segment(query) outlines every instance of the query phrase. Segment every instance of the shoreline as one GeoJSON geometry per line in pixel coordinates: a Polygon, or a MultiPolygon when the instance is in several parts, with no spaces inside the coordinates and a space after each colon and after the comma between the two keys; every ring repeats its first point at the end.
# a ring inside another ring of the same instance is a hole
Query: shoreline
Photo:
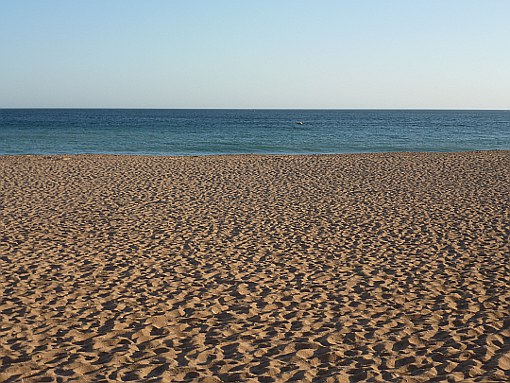
{"type": "Polygon", "coordinates": [[[461,154],[494,153],[501,153],[510,152],[510,149],[472,149],[474,150],[451,151],[395,151],[373,152],[352,152],[330,153],[231,153],[209,154],[166,155],[142,154],[110,153],[64,153],[42,154],[25,153],[23,154],[0,154],[0,158],[17,157],[37,157],[48,158],[71,157],[85,157],[89,156],[108,157],[129,157],[152,158],[180,158],[215,157],[299,157],[342,156],[370,156],[374,155],[378,156],[393,155],[420,154],[420,155],[435,154],[461,154]]]}
{"type": "Polygon", "coordinates": [[[148,156],[104,154],[0,156],[0,340],[0,381],[48,382],[69,381],[210,382],[346,382],[350,381],[397,382],[449,381],[458,382],[509,381],[510,372],[510,150],[454,152],[411,152],[291,155],[148,156]]]}

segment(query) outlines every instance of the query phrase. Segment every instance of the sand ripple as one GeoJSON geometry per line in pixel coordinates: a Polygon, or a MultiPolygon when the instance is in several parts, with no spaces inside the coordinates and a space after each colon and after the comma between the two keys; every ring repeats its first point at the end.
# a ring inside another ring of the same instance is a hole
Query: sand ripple
{"type": "Polygon", "coordinates": [[[228,156],[181,158],[110,156],[34,156],[0,157],[0,382],[361,382],[510,382],[510,151],[453,154],[396,154],[317,156],[228,156]]]}

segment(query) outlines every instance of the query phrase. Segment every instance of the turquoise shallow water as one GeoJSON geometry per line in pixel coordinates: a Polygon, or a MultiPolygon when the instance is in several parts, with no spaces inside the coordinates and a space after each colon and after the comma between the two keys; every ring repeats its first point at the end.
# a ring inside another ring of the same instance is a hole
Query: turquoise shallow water
{"type": "Polygon", "coordinates": [[[254,153],[265,154],[297,154],[354,153],[404,151],[458,151],[481,150],[510,150],[510,111],[440,111],[418,110],[161,110],[93,109],[0,109],[0,154],[63,154],[94,153],[156,155],[197,155],[254,153]]]}

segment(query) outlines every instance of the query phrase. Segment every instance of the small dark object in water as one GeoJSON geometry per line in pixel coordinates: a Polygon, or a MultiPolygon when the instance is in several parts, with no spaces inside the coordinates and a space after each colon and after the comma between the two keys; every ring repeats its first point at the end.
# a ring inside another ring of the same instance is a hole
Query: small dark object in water
{"type": "Polygon", "coordinates": [[[304,122],[303,121],[299,121],[295,123],[299,125],[304,125],[304,122]]]}

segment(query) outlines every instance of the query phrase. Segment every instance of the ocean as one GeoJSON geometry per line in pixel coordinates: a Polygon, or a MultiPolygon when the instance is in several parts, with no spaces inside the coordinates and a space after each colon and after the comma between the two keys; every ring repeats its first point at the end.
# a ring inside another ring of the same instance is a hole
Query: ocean
{"type": "Polygon", "coordinates": [[[151,110],[133,109],[0,109],[0,155],[33,154],[85,154],[89,153],[147,155],[185,155],[244,154],[323,154],[415,151],[419,152],[491,150],[510,150],[510,111],[363,110],[151,110]]]}

